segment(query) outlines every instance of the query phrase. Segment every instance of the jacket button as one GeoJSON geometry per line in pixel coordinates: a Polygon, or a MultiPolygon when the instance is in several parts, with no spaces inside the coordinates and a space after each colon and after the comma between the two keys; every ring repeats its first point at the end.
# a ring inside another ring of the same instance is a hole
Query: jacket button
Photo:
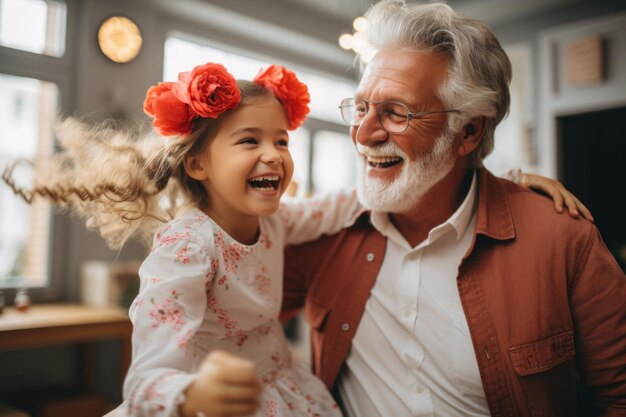
{"type": "Polygon", "coordinates": [[[343,323],[341,327],[341,328],[343,331],[347,331],[350,330],[350,325],[347,323],[343,323]]]}
{"type": "Polygon", "coordinates": [[[375,256],[374,254],[370,252],[371,253],[367,253],[366,258],[367,261],[369,262],[373,262],[374,258],[375,260],[375,256]]]}

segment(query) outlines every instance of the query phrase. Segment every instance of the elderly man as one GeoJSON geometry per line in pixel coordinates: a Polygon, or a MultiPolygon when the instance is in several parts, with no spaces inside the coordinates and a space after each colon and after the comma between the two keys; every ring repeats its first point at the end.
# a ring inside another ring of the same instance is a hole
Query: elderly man
{"type": "Polygon", "coordinates": [[[360,164],[358,191],[360,200],[370,211],[343,232],[287,251],[283,313],[287,317],[303,308],[305,318],[312,328],[312,359],[315,372],[334,392],[347,416],[523,416],[626,415],[626,279],[592,223],[556,214],[547,198],[495,177],[482,167],[482,160],[493,148],[494,130],[509,109],[510,61],[491,31],[482,22],[457,15],[445,4],[407,5],[394,0],[377,3],[368,13],[370,41],[379,51],[365,70],[355,96],[341,103],[342,118],[349,124],[360,164]]]}

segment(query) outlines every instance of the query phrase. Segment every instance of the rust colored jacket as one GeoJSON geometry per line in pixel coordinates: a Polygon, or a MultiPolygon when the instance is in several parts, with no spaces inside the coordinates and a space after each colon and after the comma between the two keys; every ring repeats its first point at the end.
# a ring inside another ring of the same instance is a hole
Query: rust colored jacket
{"type": "MultiPolygon", "coordinates": [[[[482,168],[478,173],[479,189],[476,227],[473,242],[458,269],[457,284],[470,331],[489,409],[493,416],[565,416],[588,415],[626,416],[626,278],[606,247],[593,223],[556,214],[551,200],[507,181],[496,178],[482,168]],[[579,403],[583,390],[595,409],[582,412],[579,403]]],[[[283,318],[288,317],[303,308],[305,318],[312,328],[312,363],[315,372],[331,390],[345,360],[385,254],[386,239],[371,226],[365,213],[354,225],[335,235],[287,250],[286,258],[283,318]]]]}

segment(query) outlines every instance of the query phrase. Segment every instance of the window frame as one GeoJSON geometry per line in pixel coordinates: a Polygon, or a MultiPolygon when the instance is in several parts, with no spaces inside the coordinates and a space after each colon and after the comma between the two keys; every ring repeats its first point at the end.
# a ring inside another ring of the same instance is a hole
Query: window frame
{"type": "Polygon", "coordinates": [[[310,130],[309,153],[308,174],[307,193],[313,193],[315,188],[313,173],[314,164],[315,138],[321,132],[332,132],[344,135],[349,137],[349,127],[345,125],[333,123],[328,121],[316,119],[308,119],[304,125],[310,130]]]}
{"type": "MultiPolygon", "coordinates": [[[[65,53],[60,58],[16,49],[0,45],[0,73],[12,76],[32,78],[53,83],[57,85],[59,97],[59,114],[71,114],[75,108],[75,89],[72,81],[75,77],[78,40],[74,35],[78,33],[77,18],[78,0],[57,0],[65,3],[67,13],[66,20],[65,53]]],[[[67,251],[71,219],[52,206],[50,213],[50,225],[47,286],[29,288],[29,294],[33,302],[54,301],[64,298],[70,293],[68,280],[64,279],[69,273],[71,254],[67,251]]],[[[5,287],[0,289],[7,303],[14,299],[16,287],[5,287]]]]}

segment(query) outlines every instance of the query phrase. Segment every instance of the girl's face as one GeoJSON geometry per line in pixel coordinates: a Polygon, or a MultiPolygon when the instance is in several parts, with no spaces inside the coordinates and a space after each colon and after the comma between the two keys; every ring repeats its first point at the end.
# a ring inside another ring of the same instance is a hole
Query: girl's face
{"type": "Polygon", "coordinates": [[[248,104],[242,104],[237,110],[225,115],[217,134],[200,154],[187,159],[186,166],[191,176],[201,181],[209,194],[208,205],[204,209],[213,219],[235,224],[274,213],[278,208],[280,198],[290,182],[293,172],[293,163],[288,147],[287,119],[280,103],[272,97],[256,99],[248,104]]]}

